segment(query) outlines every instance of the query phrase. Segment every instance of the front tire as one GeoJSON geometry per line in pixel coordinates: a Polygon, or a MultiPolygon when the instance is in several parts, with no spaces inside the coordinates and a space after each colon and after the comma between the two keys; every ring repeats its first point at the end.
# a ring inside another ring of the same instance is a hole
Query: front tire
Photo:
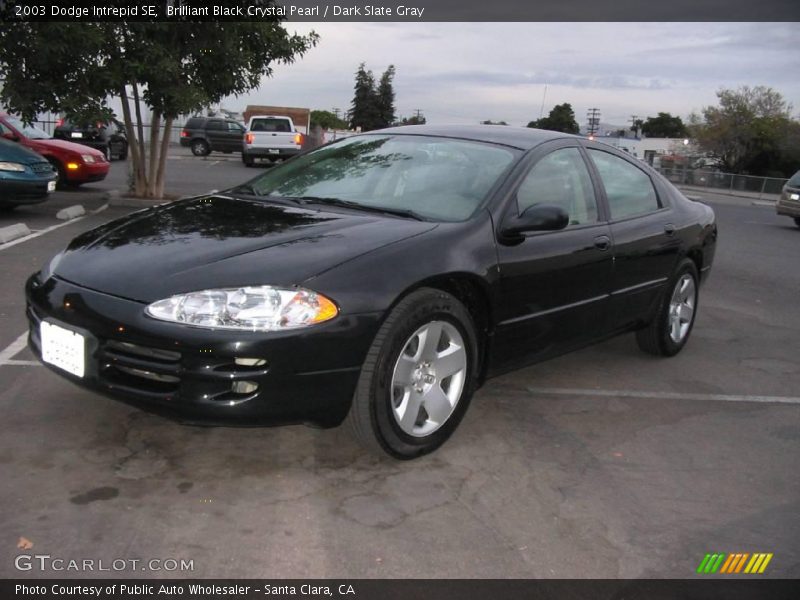
{"type": "Polygon", "coordinates": [[[443,444],[457,428],[467,409],[476,385],[478,346],[474,323],[468,311],[459,300],[444,291],[428,288],[421,288],[402,299],[392,311],[379,330],[365,360],[347,420],[357,440],[369,450],[403,460],[413,459],[431,452],[443,444]]]}
{"type": "Polygon", "coordinates": [[[640,349],[647,353],[659,356],[674,356],[686,345],[692,331],[697,311],[699,295],[699,281],[697,269],[693,261],[685,258],[679,265],[666,287],[654,319],[645,327],[636,332],[636,338],[640,349]]]}

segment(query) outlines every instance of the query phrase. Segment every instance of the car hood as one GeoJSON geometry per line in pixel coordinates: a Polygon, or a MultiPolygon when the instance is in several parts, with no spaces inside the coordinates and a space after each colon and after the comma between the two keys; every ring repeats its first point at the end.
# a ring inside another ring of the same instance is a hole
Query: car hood
{"type": "Polygon", "coordinates": [[[54,274],[73,283],[105,293],[148,303],[180,293],[205,289],[266,284],[292,286],[354,258],[384,246],[433,229],[437,224],[349,211],[337,212],[240,199],[221,195],[214,195],[186,200],[138,212],[82,234],[71,242],[56,266],[54,274]]]}
{"type": "Polygon", "coordinates": [[[44,162],[46,159],[32,150],[20,145],[16,142],[11,142],[0,139],[0,161],[6,161],[29,165],[36,163],[44,162]]]}
{"type": "Polygon", "coordinates": [[[104,153],[84,145],[64,140],[56,139],[52,138],[48,139],[32,139],[28,138],[27,142],[29,146],[35,150],[42,149],[48,149],[52,151],[68,151],[83,155],[91,155],[97,158],[102,158],[104,153]]]}

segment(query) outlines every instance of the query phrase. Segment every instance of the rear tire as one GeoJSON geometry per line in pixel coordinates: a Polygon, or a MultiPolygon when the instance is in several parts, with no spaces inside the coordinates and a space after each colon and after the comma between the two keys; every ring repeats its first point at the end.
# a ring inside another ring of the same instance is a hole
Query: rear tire
{"type": "Polygon", "coordinates": [[[645,327],[636,332],[637,343],[642,351],[654,355],[667,357],[676,355],[686,344],[692,331],[697,312],[699,295],[699,281],[697,269],[693,261],[685,258],[678,266],[665,288],[654,319],[645,327]]]}
{"type": "Polygon", "coordinates": [[[253,167],[255,163],[254,157],[250,156],[249,156],[244,153],[242,153],[242,160],[245,166],[248,167],[253,167]]]}
{"type": "Polygon", "coordinates": [[[796,226],[800,228],[800,217],[796,217],[795,216],[794,221],[796,225],[796,226]]]}
{"type": "Polygon", "coordinates": [[[421,288],[402,299],[391,312],[379,330],[365,359],[347,420],[356,439],[370,451],[402,460],[413,459],[431,452],[444,443],[456,429],[467,409],[476,385],[478,346],[473,320],[464,305],[452,295],[437,289],[421,288]]]}
{"type": "Polygon", "coordinates": [[[192,141],[191,148],[192,153],[196,156],[206,156],[210,154],[210,148],[208,144],[205,140],[200,139],[192,141]]]}

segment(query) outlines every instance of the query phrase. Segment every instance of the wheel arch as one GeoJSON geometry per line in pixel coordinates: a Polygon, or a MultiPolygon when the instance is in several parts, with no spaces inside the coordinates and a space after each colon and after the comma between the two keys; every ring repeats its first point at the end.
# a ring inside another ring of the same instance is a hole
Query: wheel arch
{"type": "Polygon", "coordinates": [[[397,304],[410,293],[422,288],[432,288],[446,292],[457,298],[466,308],[473,320],[476,330],[479,356],[478,360],[477,379],[479,387],[484,382],[488,362],[486,359],[492,330],[493,312],[490,293],[486,282],[476,275],[464,272],[453,272],[440,274],[421,280],[403,291],[395,300],[386,312],[387,316],[397,304]]]}

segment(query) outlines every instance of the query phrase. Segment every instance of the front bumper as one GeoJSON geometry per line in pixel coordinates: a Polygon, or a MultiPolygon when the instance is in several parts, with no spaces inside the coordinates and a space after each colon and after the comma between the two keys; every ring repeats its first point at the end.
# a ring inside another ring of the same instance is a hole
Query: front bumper
{"type": "Polygon", "coordinates": [[[41,283],[37,273],[26,283],[29,346],[41,361],[39,325],[43,318],[83,334],[86,339],[86,366],[84,378],[78,377],[45,363],[52,370],[79,385],[105,394],[146,410],[184,422],[213,425],[252,426],[306,422],[324,426],[337,426],[348,412],[362,363],[379,325],[379,314],[342,315],[330,322],[303,331],[262,333],[210,330],[155,320],[144,315],[145,304],[86,289],[53,277],[41,283]],[[235,382],[257,383],[258,389],[249,393],[236,393],[235,382]],[[235,358],[265,359],[266,364],[259,366],[241,366],[235,358]]]}
{"type": "MultiPolygon", "coordinates": [[[[789,193],[784,192],[776,204],[776,211],[778,215],[781,215],[793,217],[800,217],[800,200],[790,200],[789,193]]],[[[800,195],[800,191],[793,190],[791,193],[800,195]]]]}
{"type": "Polygon", "coordinates": [[[49,178],[39,177],[32,177],[25,179],[14,179],[0,178],[0,196],[3,200],[7,200],[14,204],[30,204],[44,201],[49,196],[48,187],[49,181],[55,181],[58,177],[54,174],[49,178]]]}
{"type": "Polygon", "coordinates": [[[78,169],[65,171],[67,182],[74,183],[87,183],[100,181],[106,178],[110,168],[110,164],[106,161],[93,163],[81,163],[78,169]]]}

